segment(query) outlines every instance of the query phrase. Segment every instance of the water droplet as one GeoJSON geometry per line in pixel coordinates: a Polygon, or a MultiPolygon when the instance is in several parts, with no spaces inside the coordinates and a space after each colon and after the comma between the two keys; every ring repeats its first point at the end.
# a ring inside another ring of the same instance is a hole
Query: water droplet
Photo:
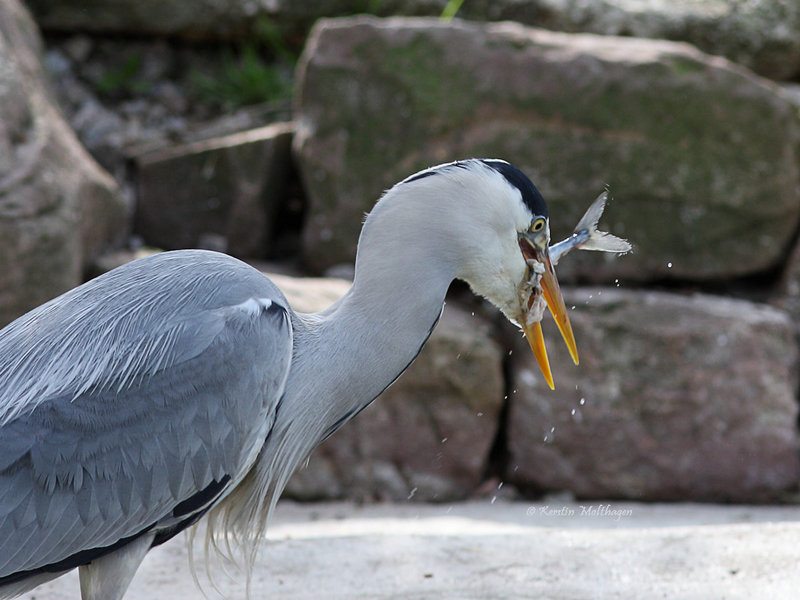
{"type": "Polygon", "coordinates": [[[443,437],[445,438],[442,438],[441,443],[443,444],[447,442],[448,438],[447,437],[443,437]]]}
{"type": "Polygon", "coordinates": [[[535,386],[537,381],[537,377],[535,373],[528,369],[524,369],[520,371],[520,382],[524,385],[531,387],[535,386]]]}
{"type": "Polygon", "coordinates": [[[585,398],[581,397],[583,398],[580,398],[579,403],[582,407],[585,403],[585,398]]]}
{"type": "Polygon", "coordinates": [[[667,265],[668,268],[672,268],[673,264],[672,262],[668,262],[667,265]]]}
{"type": "Polygon", "coordinates": [[[478,412],[477,415],[478,417],[482,417],[483,416],[483,412],[478,412]]]}

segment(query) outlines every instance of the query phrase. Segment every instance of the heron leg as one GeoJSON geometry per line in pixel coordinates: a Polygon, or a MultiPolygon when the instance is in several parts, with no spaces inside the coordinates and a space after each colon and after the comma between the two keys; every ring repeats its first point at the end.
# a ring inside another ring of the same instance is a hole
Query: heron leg
{"type": "Polygon", "coordinates": [[[121,600],[144,557],[151,546],[154,538],[155,533],[148,533],[141,536],[115,551],[94,560],[88,564],[79,567],[79,575],[82,600],[121,600]]]}

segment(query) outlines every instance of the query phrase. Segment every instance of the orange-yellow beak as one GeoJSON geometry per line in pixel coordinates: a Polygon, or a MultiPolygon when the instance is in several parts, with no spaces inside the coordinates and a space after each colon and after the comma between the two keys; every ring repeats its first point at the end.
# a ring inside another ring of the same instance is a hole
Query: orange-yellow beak
{"type": "MultiPolygon", "coordinates": [[[[529,246],[522,249],[527,258],[532,258],[542,264],[544,268],[539,284],[545,301],[551,313],[566,344],[573,361],[577,365],[579,361],[576,343],[566,308],[554,270],[550,260],[549,253],[545,244],[544,249],[529,246]]],[[[526,317],[533,304],[533,297],[527,304],[522,306],[523,317],[522,322],[522,328],[545,378],[550,388],[554,390],[554,383],[548,360],[540,321],[533,321],[529,323],[526,317]]]]}

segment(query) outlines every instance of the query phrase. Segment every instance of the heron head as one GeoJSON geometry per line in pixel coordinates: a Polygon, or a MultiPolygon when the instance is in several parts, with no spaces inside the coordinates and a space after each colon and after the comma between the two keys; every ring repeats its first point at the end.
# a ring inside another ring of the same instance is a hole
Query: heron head
{"type": "Polygon", "coordinates": [[[493,159],[471,159],[432,167],[411,176],[390,190],[369,216],[358,247],[375,247],[375,251],[363,253],[357,260],[357,271],[373,273],[380,273],[391,267],[392,254],[385,252],[385,248],[400,248],[416,262],[435,256],[441,265],[453,265],[453,272],[445,269],[447,277],[455,276],[467,282],[475,293],[486,298],[523,329],[549,386],[554,388],[540,323],[546,308],[552,313],[576,364],[578,359],[574,336],[549,253],[550,232],[547,206],[542,196],[528,177],[519,169],[505,161],[493,159]],[[392,223],[391,227],[371,228],[371,220],[378,218],[392,223]]]}
{"type": "Polygon", "coordinates": [[[503,293],[485,294],[488,298],[496,303],[506,315],[520,325],[532,349],[549,387],[553,389],[554,385],[542,333],[541,323],[546,307],[550,310],[574,362],[578,364],[577,347],[569,318],[549,253],[550,233],[548,208],[543,198],[533,183],[522,171],[506,162],[497,160],[484,160],[483,163],[503,176],[506,196],[509,200],[506,205],[512,215],[515,238],[508,243],[508,233],[500,232],[505,248],[502,254],[500,268],[504,275],[503,293]],[[508,287],[514,287],[513,295],[507,293],[508,287]]]}

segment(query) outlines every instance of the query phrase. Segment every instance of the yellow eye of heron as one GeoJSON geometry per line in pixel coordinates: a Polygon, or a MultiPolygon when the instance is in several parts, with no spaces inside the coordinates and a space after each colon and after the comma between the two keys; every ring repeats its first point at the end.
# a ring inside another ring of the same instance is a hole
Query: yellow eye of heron
{"type": "Polygon", "coordinates": [[[545,224],[545,219],[541,218],[537,218],[533,223],[531,227],[531,231],[535,232],[539,232],[540,231],[544,228],[545,224]]]}

